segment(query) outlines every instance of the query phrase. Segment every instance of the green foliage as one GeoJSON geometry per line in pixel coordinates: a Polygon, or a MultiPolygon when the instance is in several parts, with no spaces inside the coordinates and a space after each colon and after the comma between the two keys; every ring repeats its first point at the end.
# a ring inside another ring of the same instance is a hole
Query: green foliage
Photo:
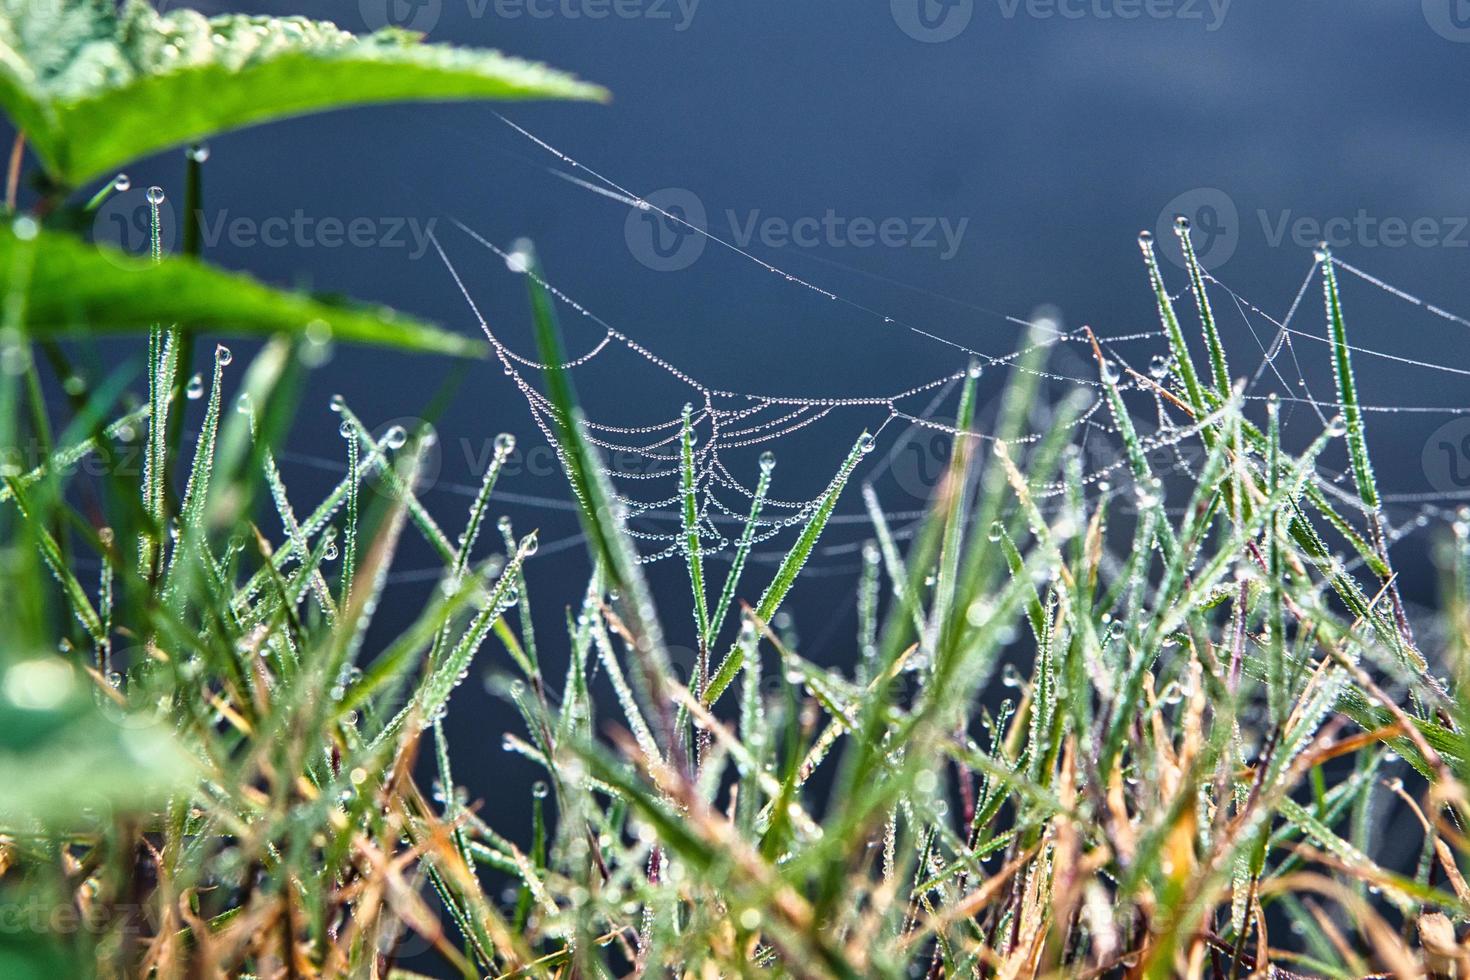
{"type": "Polygon", "coordinates": [[[149,153],[251,124],[340,107],[399,101],[550,98],[603,99],[603,90],[546,67],[495,53],[421,44],[417,35],[391,29],[360,38],[328,22],[303,18],[226,15],[209,18],[187,8],[160,14],[145,0],[125,0],[120,9],[110,0],[5,0],[0,5],[0,101],[25,132],[54,180],[75,186],[149,153]]]}
{"type": "MultiPolygon", "coordinates": [[[[0,913],[37,909],[39,925],[0,929],[0,976],[406,976],[395,963],[410,941],[462,976],[1135,976],[1449,973],[1470,964],[1470,886],[1465,885],[1470,645],[1470,518],[1444,544],[1445,614],[1435,626],[1455,681],[1436,681],[1398,598],[1331,256],[1319,259],[1342,418],[1287,446],[1277,404],[1255,420],[1230,370],[1186,224],[1178,228],[1209,370],[1195,370],[1184,323],[1147,238],[1140,243],[1173,368],[1152,380],[1120,373],[1095,340],[1099,385],[1046,402],[1047,345],[1030,342],[1015,356],[994,423],[978,433],[979,368],[961,372],[955,448],[927,514],[904,536],[862,485],[876,540],[863,550],[854,656],[818,665],[780,621],[874,438],[834,449],[832,480],[806,508],[769,581],[752,591],[744,574],[775,477],[767,458],[712,612],[707,496],[692,405],[677,432],[679,538],[691,590],[688,614],[660,617],[625,512],[578,406],[548,291],[525,253],[545,394],[534,401],[575,496],[592,566],[585,587],[564,590],[567,644],[537,646],[524,570],[538,543],[498,522],[503,555],[482,534],[513,439],[503,434],[458,535],[418,497],[425,433],[392,429],[380,436],[339,400],[345,475],[308,509],[275,462],[324,336],[466,356],[483,348],[408,320],[320,303],[157,254],[140,268],[44,228],[65,192],[54,187],[0,239],[0,913]],[[546,775],[531,793],[528,840],[508,836],[505,793],[480,808],[455,781],[444,715],[476,671],[516,715],[502,746],[546,775]],[[228,348],[216,348],[205,402],[190,411],[181,383],[195,333],[227,328],[271,337],[238,378],[228,348]],[[146,399],[129,370],[74,370],[100,333],[147,329],[146,399]],[[406,538],[417,535],[440,563],[436,588],[416,607],[402,602],[389,574],[406,538]],[[1117,437],[1116,486],[1086,479],[1075,434],[1083,417],[1117,437]],[[1418,864],[1399,867],[1368,833],[1384,802],[1410,817],[1418,864]],[[1358,497],[1351,501],[1318,472],[1320,455],[1345,438],[1358,497]],[[1198,465],[1162,481],[1150,464],[1157,447],[1198,450],[1198,465]],[[700,661],[685,679],[672,664],[665,634],[697,644],[700,661]],[[736,634],[718,667],[708,660],[729,618],[736,634]],[[407,621],[395,636],[372,629],[380,609],[407,621]],[[55,925],[61,911],[88,915],[84,930],[55,925]],[[47,392],[58,384],[67,401],[62,426],[47,392]]],[[[397,33],[360,40],[313,22],[159,15],[136,0],[0,0],[0,93],[56,180],[67,182],[211,129],[357,100],[597,92],[499,58],[420,47],[397,33]]]]}
{"type": "MultiPolygon", "coordinates": [[[[697,970],[900,977],[938,962],[946,975],[1073,974],[1132,965],[1144,977],[1183,974],[1202,957],[1346,974],[1372,963],[1405,972],[1444,954],[1441,924],[1470,922],[1459,838],[1444,828],[1467,817],[1463,697],[1397,668],[1409,642],[1398,629],[1375,630],[1342,598],[1365,584],[1318,554],[1337,524],[1307,510],[1321,452],[1347,429],[1331,423],[1298,453],[1284,447],[1277,406],[1256,427],[1239,397],[1198,385],[1200,420],[1183,371],[1162,384],[1204,455],[1186,486],[1155,478],[1133,403],[1155,389],[1103,367],[1100,392],[1134,488],[1088,493],[1069,439],[1084,403],[1064,400],[1038,439],[1018,438],[1035,406],[1044,353],[1017,359],[987,454],[963,434],[918,533],[904,549],[865,485],[879,543],[864,552],[856,657],[825,668],[772,629],[872,440],[865,433],[847,453],[755,601],[732,568],[713,613],[700,614],[707,565],[689,560],[690,607],[679,628],[707,650],[728,613],[740,630],[719,668],[680,679],[600,456],[581,423],[547,292],[529,276],[555,441],[586,530],[593,573],[569,622],[565,679],[553,684],[529,623],[523,568],[538,548],[502,524],[503,558],[481,539],[512,439],[502,436],[458,538],[415,495],[422,440],[401,430],[375,438],[350,406],[334,402],[346,435],[346,475],[314,508],[298,510],[273,455],[293,413],[304,345],[273,340],[243,374],[244,401],[227,397],[230,357],[218,352],[188,471],[172,465],[165,424],[182,407],[168,385],[177,335],[153,332],[148,406],[119,415],[116,383],[96,382],[47,461],[9,477],[0,501],[0,610],[15,646],[0,665],[0,777],[17,784],[41,767],[55,779],[23,786],[0,806],[0,881],[8,900],[52,908],[83,887],[102,924],[82,937],[45,937],[0,948],[19,976],[62,960],[115,972],[146,957],[162,975],[251,972],[293,954],[300,976],[387,969],[383,935],[406,926],[456,974],[697,970]],[[520,718],[504,746],[546,772],[531,798],[532,834],[520,843],[464,796],[442,720],[460,684],[478,669],[520,718]],[[1385,864],[1362,830],[1372,797],[1409,791],[1380,777],[1401,756],[1424,787],[1424,859],[1411,871],[1385,864]],[[392,601],[388,572],[406,534],[417,534],[443,562],[439,586],[396,637],[367,642],[374,612],[392,601]],[[94,480],[108,525],[74,507],[73,465],[89,453],[108,460],[146,428],[148,471],[94,480]],[[1327,942],[1312,907],[1334,901],[1359,921],[1362,936],[1327,942]],[[430,730],[435,791],[420,792],[412,761],[430,730]],[[1268,914],[1300,924],[1301,943],[1258,938],[1268,914]],[[129,917],[126,896],[147,890],[141,920],[129,917]],[[1415,694],[1412,710],[1384,691],[1396,683],[1415,694]],[[110,858],[150,842],[143,864],[110,858]],[[598,675],[615,696],[599,704],[598,675]]],[[[679,430],[681,543],[704,555],[692,409],[679,430]]],[[[765,460],[736,556],[747,557],[775,466],[765,460]]],[[[960,374],[959,432],[975,424],[979,371],[960,374]]],[[[23,374],[0,375],[0,397],[16,406],[38,372],[25,357],[23,374]]],[[[1452,569],[1470,568],[1470,529],[1454,540],[1452,569]]],[[[1450,579],[1451,611],[1464,608],[1464,575],[1450,579]]]]}
{"type": "Polygon", "coordinates": [[[220,271],[188,257],[171,257],[149,264],[105,246],[92,247],[55,232],[35,231],[34,226],[21,237],[11,228],[0,229],[0,268],[10,271],[3,280],[9,301],[24,306],[26,333],[38,339],[144,331],[157,322],[171,323],[186,331],[256,335],[314,332],[320,337],[378,345],[405,350],[481,358],[487,349],[483,341],[457,336],[382,308],[374,309],[270,289],[241,274],[220,271]]]}

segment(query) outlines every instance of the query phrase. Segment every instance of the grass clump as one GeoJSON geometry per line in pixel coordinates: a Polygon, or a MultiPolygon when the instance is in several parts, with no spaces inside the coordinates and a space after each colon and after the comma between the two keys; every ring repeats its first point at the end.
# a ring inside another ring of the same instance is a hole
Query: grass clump
{"type": "MultiPolygon", "coordinates": [[[[1462,975],[1470,966],[1466,858],[1470,514],[1443,544],[1444,606],[1426,653],[1399,594],[1331,255],[1318,256],[1340,412],[1302,445],[1284,445],[1279,405],[1253,411],[1233,377],[1186,221],[1179,225],[1193,311],[1178,310],[1146,236],[1139,242],[1168,350],[1148,376],[1121,369],[1094,338],[1098,384],[1050,404],[1040,388],[1050,343],[1029,343],[1014,359],[994,423],[978,432],[979,370],[961,371],[955,450],[918,530],[902,548],[872,485],[861,486],[876,538],[864,551],[851,656],[818,665],[777,625],[874,437],[832,448],[835,471],[766,581],[749,561],[774,477],[765,459],[728,573],[713,575],[692,413],[683,413],[673,460],[690,606],[660,612],[567,373],[550,295],[528,275],[542,374],[535,412],[555,446],[589,542],[590,578],[550,600],[571,604],[565,645],[534,635],[524,572],[537,536],[483,541],[512,438],[501,436],[468,514],[449,527],[416,494],[430,430],[373,432],[338,400],[346,475],[306,508],[276,465],[305,375],[330,338],[473,356],[484,349],[417,322],[261,286],[204,267],[190,226],[181,259],[162,255],[157,191],[148,266],[67,237],[128,181],[118,176],[78,207],[75,186],[143,152],[293,112],[401,98],[601,97],[600,89],[503,56],[426,46],[399,31],[357,39],[327,23],[155,13],[146,3],[0,0],[0,100],[19,123],[0,242],[0,977],[408,976],[403,963],[448,976],[1263,976],[1462,975]],[[444,718],[455,690],[473,669],[492,669],[519,722],[503,746],[543,770],[523,836],[455,781],[444,718]],[[145,329],[144,393],[132,368],[79,369],[62,338],[145,329]],[[407,608],[388,583],[405,538],[421,537],[443,569],[430,599],[407,608]],[[221,327],[269,338],[243,369],[225,346],[191,379],[198,335],[221,327]],[[1080,419],[1119,441],[1106,486],[1083,468],[1080,419]],[[27,137],[39,162],[34,208],[17,216],[27,137]],[[1319,456],[1344,443],[1352,482],[1324,477],[1319,456]],[[1405,816],[1412,832],[1387,840],[1375,832],[1383,808],[1405,816]],[[1193,455],[1196,465],[1155,473],[1158,448],[1193,455]],[[674,669],[670,636],[698,650],[687,675],[674,669]],[[392,637],[371,628],[388,605],[405,625],[392,637]],[[88,70],[114,54],[128,60],[124,74],[88,70]]],[[[198,151],[190,153],[184,206],[196,212],[201,194],[198,151]]]]}
{"type": "MultiPolygon", "coordinates": [[[[864,552],[854,653],[838,670],[816,665],[772,628],[871,438],[853,445],[768,583],[741,569],[773,470],[765,464],[732,573],[717,584],[702,561],[690,425],[677,442],[690,608],[661,618],[564,371],[545,371],[549,421],[589,539],[592,573],[569,618],[566,662],[543,660],[522,599],[536,538],[505,535],[505,559],[480,540],[511,438],[502,438],[460,533],[444,528],[413,492],[425,434],[392,429],[378,438],[340,401],[347,474],[315,508],[297,510],[274,461],[308,352],[305,340],[271,340],[229,396],[229,352],[218,349],[190,458],[169,449],[176,335],[154,332],[148,402],[127,409],[119,378],[74,393],[73,418],[39,466],[8,466],[0,508],[0,597],[6,629],[0,769],[15,788],[0,807],[0,894],[8,907],[67,912],[87,926],[8,933],[0,945],[6,975],[388,975],[411,939],[445,975],[1157,976],[1451,974],[1463,968],[1470,890],[1463,879],[1467,702],[1458,684],[1434,681],[1397,600],[1329,255],[1321,269],[1343,411],[1298,453],[1283,446],[1278,405],[1251,419],[1231,377],[1197,266],[1194,296],[1211,382],[1195,371],[1188,330],[1142,241],[1174,369],[1158,379],[1119,370],[1095,341],[1102,399],[1123,450],[1108,491],[1086,482],[1071,435],[1090,398],[1048,407],[1052,430],[1028,441],[1047,345],[1016,359],[994,429],[957,445],[919,534],[901,551],[868,487],[878,541],[864,552]],[[512,840],[454,779],[442,718],[451,693],[476,662],[493,665],[521,722],[504,746],[541,767],[529,839],[512,840]],[[397,547],[412,533],[443,559],[442,586],[395,639],[365,643],[397,547]],[[1202,460],[1187,483],[1153,473],[1134,400],[1161,399],[1202,460]],[[1357,497],[1328,496],[1316,460],[1339,439],[1349,450],[1357,497]],[[1412,846],[1386,849],[1372,832],[1375,807],[1412,814],[1412,846]],[[700,651],[687,683],[672,669],[663,623],[700,651]],[[111,462],[90,482],[69,471],[87,453],[111,462]],[[134,446],[147,465],[131,476],[120,460],[134,446]]],[[[1464,658],[1469,530],[1446,543],[1445,656],[1457,677],[1464,658]]],[[[27,346],[11,345],[0,391],[12,445],[47,418],[21,408],[43,382],[27,346]]],[[[529,277],[543,363],[563,363],[550,299],[529,277]]],[[[974,428],[978,371],[962,372],[958,427],[974,428]]]]}

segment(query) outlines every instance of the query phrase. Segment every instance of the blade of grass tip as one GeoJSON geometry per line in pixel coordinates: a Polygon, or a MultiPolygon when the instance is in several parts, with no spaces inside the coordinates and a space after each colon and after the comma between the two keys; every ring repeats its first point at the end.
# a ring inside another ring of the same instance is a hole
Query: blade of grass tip
{"type": "Polygon", "coordinates": [[[143,506],[152,526],[144,530],[139,546],[139,571],[144,577],[151,580],[160,570],[165,536],[165,524],[167,452],[166,429],[172,394],[173,367],[176,357],[177,332],[154,326],[150,333],[149,403],[150,407],[141,487],[143,506]]]}
{"type": "MultiPolygon", "coordinates": [[[[1155,492],[1160,489],[1160,482],[1153,472],[1128,408],[1121,395],[1115,374],[1101,369],[1105,359],[1093,331],[1088,326],[1085,330],[1098,363],[1111,417],[1124,445],[1125,453],[1136,484],[1155,497],[1154,507],[1162,510],[1162,497],[1155,492]]],[[[1177,546],[1171,524],[1165,519],[1156,523],[1159,544],[1166,561],[1171,560],[1177,546]]]]}
{"type": "MultiPolygon", "coordinates": [[[[466,527],[460,539],[458,551],[451,566],[449,581],[451,589],[458,590],[462,584],[474,546],[478,538],[491,495],[505,461],[515,446],[514,437],[502,434],[495,439],[492,458],[469,510],[466,527]]],[[[443,646],[448,643],[450,634],[449,624],[447,623],[436,639],[430,654],[430,663],[436,663],[443,646]]],[[[359,440],[349,439],[350,452],[355,455],[359,440]]],[[[349,505],[349,523],[353,522],[352,505],[355,501],[355,493],[349,505]]],[[[515,546],[508,542],[507,553],[514,553],[515,546]]],[[[349,531],[354,545],[356,533],[349,531]]]]}
{"type": "MultiPolygon", "coordinates": [[[[516,585],[518,592],[518,618],[520,626],[520,640],[516,641],[508,626],[502,622],[498,631],[512,654],[527,665],[526,676],[540,687],[541,682],[529,588],[524,575],[524,565],[516,568],[516,585]],[[513,648],[520,645],[519,652],[513,648]]],[[[508,516],[502,516],[497,523],[502,534],[507,554],[515,554],[522,546],[514,536],[513,525],[508,516]]],[[[528,537],[534,542],[538,533],[534,529],[528,537]]]]}
{"type": "MultiPolygon", "coordinates": [[[[272,453],[267,448],[263,455],[263,467],[268,487],[284,529],[290,539],[295,541],[298,551],[305,555],[312,551],[298,520],[272,453]]],[[[337,608],[321,570],[314,568],[310,571],[309,582],[329,627],[335,624],[337,616],[337,608]]],[[[241,411],[252,411],[248,405],[241,405],[241,411]]]]}
{"type": "Polygon", "coordinates": [[[951,456],[940,497],[935,503],[935,520],[942,514],[943,526],[938,571],[931,609],[927,642],[932,657],[937,659],[941,647],[940,638],[944,637],[943,649],[952,647],[951,638],[960,627],[959,622],[951,622],[965,532],[964,516],[968,502],[974,459],[974,439],[970,434],[973,427],[977,384],[982,371],[979,361],[972,361],[966,371],[951,447],[951,456]]]}
{"type": "Polygon", "coordinates": [[[1395,579],[1392,575],[1382,517],[1382,502],[1367,449],[1364,421],[1358,398],[1333,258],[1325,242],[1319,249],[1317,257],[1322,270],[1325,307],[1332,339],[1334,373],[1346,431],[1346,437],[1355,483],[1369,526],[1370,539],[1380,559],[1391,571],[1386,580],[1397,626],[1405,641],[1411,648],[1415,645],[1412,632],[1395,579]]]}
{"type": "Polygon", "coordinates": [[[710,624],[703,573],[694,453],[694,434],[692,422],[693,405],[686,403],[682,409],[681,439],[680,493],[682,500],[682,517],[683,544],[694,600],[694,612],[700,650],[708,650],[710,641],[710,624]]]}
{"type": "Polygon", "coordinates": [[[709,633],[711,643],[716,639],[734,598],[737,586],[750,552],[775,465],[775,455],[767,450],[760,456],[759,467],[760,471],[750,511],[744,523],[730,570],[727,574],[715,612],[711,619],[709,633]]]}
{"type": "Polygon", "coordinates": [[[1225,352],[1207,292],[1204,272],[1193,246],[1189,219],[1182,215],[1175,217],[1174,228],[1183,252],[1194,298],[1199,315],[1209,357],[1215,389],[1223,397],[1231,388],[1225,352]]]}
{"type": "Polygon", "coordinates": [[[216,527],[234,527],[243,515],[251,513],[255,494],[263,478],[264,448],[279,439],[295,410],[295,396],[302,367],[289,340],[278,338],[268,342],[247,369],[242,382],[241,405],[266,407],[253,425],[251,419],[254,413],[233,412],[223,427],[218,441],[216,462],[207,500],[206,524],[216,527]]]}
{"type": "Polygon", "coordinates": [[[358,489],[361,478],[361,461],[359,444],[357,438],[347,439],[346,512],[344,518],[343,562],[341,568],[339,588],[339,605],[345,607],[350,604],[358,559],[358,539],[360,516],[359,510],[358,489]]]}
{"type": "Polygon", "coordinates": [[[173,596],[178,588],[178,560],[181,553],[187,554],[203,548],[202,558],[210,559],[204,544],[203,516],[214,460],[221,410],[223,368],[233,360],[228,347],[217,345],[215,355],[210,394],[196,444],[195,451],[179,512],[179,534],[169,561],[166,575],[165,596],[173,596]]]}
{"type": "Polygon", "coordinates": [[[485,606],[474,618],[463,636],[440,664],[435,664],[433,673],[425,684],[419,703],[426,718],[430,718],[442,708],[453,688],[465,679],[473,656],[499,618],[514,605],[519,591],[516,584],[521,563],[534,552],[534,546],[529,543],[532,536],[528,535],[514,558],[510,561],[485,602],[485,606]]]}
{"type": "Polygon", "coordinates": [[[1139,243],[1144,259],[1151,287],[1154,293],[1159,314],[1172,349],[1177,370],[1196,418],[1203,418],[1208,412],[1207,403],[1193,364],[1192,358],[1171,299],[1163,282],[1156,256],[1152,233],[1145,231],[1139,234],[1139,243]]]}
{"type": "Polygon", "coordinates": [[[202,522],[204,501],[208,493],[209,483],[214,463],[214,454],[218,433],[222,396],[223,368],[232,362],[233,356],[229,349],[222,345],[216,345],[210,393],[181,507],[181,516],[186,527],[198,527],[202,522]]]}
{"type": "Polygon", "coordinates": [[[555,445],[579,505],[578,513],[595,561],[602,563],[610,587],[621,595],[619,603],[659,675],[660,684],[672,674],[653,596],[647,585],[637,553],[623,527],[620,509],[614,505],[615,495],[594,448],[583,433],[583,419],[574,388],[565,368],[566,360],[553,303],[530,246],[522,242],[521,253],[525,261],[535,332],[548,398],[555,411],[549,412],[555,445]]]}
{"type": "MultiPolygon", "coordinates": [[[[914,636],[921,635],[923,628],[922,611],[908,586],[911,578],[907,565],[898,548],[880,501],[871,484],[863,483],[862,494],[867,512],[874,529],[880,555],[893,586],[892,590],[894,598],[898,601],[912,622],[914,636]]],[[[895,627],[889,626],[887,631],[892,632],[895,627]]]]}
{"type": "MultiPolygon", "coordinates": [[[[873,436],[864,431],[856,441],[822,496],[813,508],[811,515],[797,540],[783,558],[778,570],[758,602],[754,614],[758,621],[769,622],[792,587],[820,537],[835,508],[837,500],[861,457],[874,446],[873,436]]],[[[703,693],[702,699],[706,705],[712,705],[734,679],[741,667],[742,649],[735,644],[710,680],[703,693]]]]}
{"type": "MultiPolygon", "coordinates": [[[[390,462],[378,471],[389,493],[404,500],[411,520],[424,538],[434,549],[443,563],[452,567],[458,560],[456,550],[438,524],[418,499],[413,488],[390,462]]],[[[343,424],[350,429],[356,439],[370,446],[374,445],[374,439],[362,421],[344,403],[338,409],[343,418],[343,424]]],[[[419,442],[422,437],[411,439],[403,427],[392,427],[383,435],[389,449],[399,449],[411,452],[413,444],[419,442]]]]}

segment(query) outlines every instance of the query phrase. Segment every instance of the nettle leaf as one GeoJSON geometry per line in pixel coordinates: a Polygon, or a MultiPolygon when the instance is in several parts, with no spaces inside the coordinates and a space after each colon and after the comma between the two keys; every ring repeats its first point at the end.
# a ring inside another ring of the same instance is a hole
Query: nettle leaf
{"type": "Polygon", "coordinates": [[[0,99],[54,178],[74,186],[148,153],[246,125],[333,108],[389,102],[543,98],[602,100],[605,90],[545,66],[489,51],[423,44],[418,34],[391,28],[360,37],[327,22],[303,18],[225,15],[209,18],[187,8],[160,14],[145,0],[126,0],[119,10],[112,0],[0,0],[0,99]]]}
{"type": "Polygon", "coordinates": [[[60,233],[32,230],[21,238],[9,227],[0,229],[0,296],[22,310],[27,333],[39,338],[139,331],[157,323],[174,324],[185,330],[234,334],[299,333],[323,323],[334,340],[372,344],[415,351],[470,357],[485,356],[485,342],[451,333],[390,311],[272,289],[244,275],[222,271],[187,257],[167,257],[155,264],[104,244],[93,247],[60,233]]]}

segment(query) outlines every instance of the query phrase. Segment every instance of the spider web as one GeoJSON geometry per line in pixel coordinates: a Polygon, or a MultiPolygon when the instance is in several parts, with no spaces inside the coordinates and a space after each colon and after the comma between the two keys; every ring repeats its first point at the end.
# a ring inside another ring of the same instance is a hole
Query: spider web
{"type": "MultiPolygon", "coordinates": [[[[622,354],[684,391],[696,438],[694,457],[700,539],[708,557],[728,556],[747,520],[755,493],[755,471],[746,472],[731,459],[758,449],[767,467],[777,446],[818,424],[842,428],[839,448],[851,445],[861,431],[872,434],[863,451],[883,449],[880,461],[863,472],[864,487],[878,487],[915,442],[928,436],[985,443],[995,440],[982,425],[964,432],[941,414],[968,373],[1031,371],[1052,396],[1081,390],[1089,401],[1073,423],[1073,442],[1087,462],[1082,481],[1088,494],[1113,495],[1157,489],[1136,487],[1105,399],[1104,374],[1144,410],[1134,420],[1155,473],[1164,479],[1197,475],[1189,447],[1198,425],[1170,405],[1170,383],[1175,374],[1163,328],[1095,337],[1103,362],[1094,357],[1094,336],[1087,327],[1064,328],[1058,314],[1044,310],[1027,317],[1000,313],[937,294],[930,295],[1000,317],[1025,332],[1019,348],[1002,355],[989,354],[799,277],[651,202],[500,115],[508,129],[556,161],[543,169],[571,185],[704,237],[760,271],[782,277],[793,289],[806,290],[954,354],[957,369],[893,392],[841,397],[733,390],[710,385],[599,315],[535,269],[526,245],[499,246],[458,220],[450,219],[469,241],[493,254],[507,273],[533,277],[572,319],[591,326],[591,339],[559,366],[574,375],[622,354]],[[1037,367],[1028,356],[1041,348],[1048,354],[1037,367]]],[[[1234,316],[1255,341],[1259,358],[1247,377],[1243,398],[1249,403],[1280,399],[1284,421],[1301,412],[1319,433],[1342,409],[1329,373],[1331,338],[1306,326],[1307,310],[1318,311],[1323,263],[1438,322],[1466,329],[1470,321],[1385,282],[1349,263],[1318,253],[1285,313],[1275,317],[1208,272],[1204,275],[1218,322],[1234,316]]],[[[584,419],[584,434],[615,464],[603,467],[615,487],[617,503],[646,563],[683,555],[679,449],[685,409],[675,397],[646,418],[584,419]]],[[[430,240],[491,346],[506,378],[525,399],[533,419],[552,446],[556,409],[533,382],[549,366],[518,351],[491,327],[476,301],[473,289],[437,237],[430,240]]],[[[811,497],[767,496],[756,520],[751,562],[774,563],[785,553],[774,539],[809,519],[827,487],[819,485],[811,497]]],[[[1450,506],[1470,492],[1457,486],[1426,492],[1382,494],[1393,519],[1386,530],[1390,544],[1435,519],[1470,519],[1450,506]]],[[[872,530],[870,513],[835,513],[828,526],[856,526],[857,535],[829,534],[803,574],[846,574],[851,568],[839,560],[859,552],[872,530]]],[[[1470,377],[1470,370],[1351,344],[1354,356],[1449,377],[1470,377]]],[[[1349,510],[1360,509],[1345,455],[1338,464],[1319,459],[1318,475],[1327,491],[1349,510]]],[[[1466,406],[1360,404],[1363,413],[1458,417],[1470,414],[1466,406]]],[[[925,512],[922,506],[884,511],[896,539],[911,538],[925,512]]],[[[506,501],[567,510],[570,500],[496,491],[506,501]]],[[[1038,500],[1044,511],[1058,502],[1066,487],[1060,481],[1040,486],[1038,500]]],[[[1010,446],[1024,446],[1043,438],[1045,418],[1010,446]]],[[[1193,313],[1187,285],[1172,295],[1183,317],[1193,313]]],[[[578,545],[580,536],[542,544],[543,553],[578,545]]],[[[476,487],[440,481],[437,488],[473,496],[476,487]]],[[[1465,422],[1465,446],[1470,449],[1470,421],[1465,422]]]]}

